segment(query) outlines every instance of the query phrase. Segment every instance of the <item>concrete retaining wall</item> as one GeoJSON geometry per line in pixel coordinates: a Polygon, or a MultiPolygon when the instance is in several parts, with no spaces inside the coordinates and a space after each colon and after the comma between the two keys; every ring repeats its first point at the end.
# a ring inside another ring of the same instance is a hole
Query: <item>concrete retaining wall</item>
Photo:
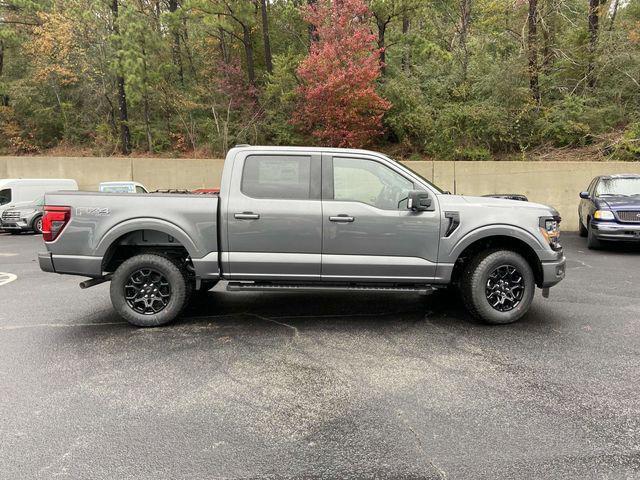
{"type": "MultiPolygon", "coordinates": [[[[470,195],[481,195],[493,193],[518,193],[527,195],[530,200],[551,205],[559,210],[563,218],[563,229],[568,230],[577,230],[577,215],[578,193],[586,188],[593,177],[600,174],[615,173],[640,173],[640,162],[473,162],[409,161],[406,165],[445,190],[454,191],[454,176],[457,192],[470,195]]],[[[139,181],[151,189],[167,188],[193,189],[219,186],[223,163],[221,159],[192,159],[63,157],[0,157],[0,178],[74,178],[82,189],[95,190],[101,181],[131,180],[139,181]]]]}

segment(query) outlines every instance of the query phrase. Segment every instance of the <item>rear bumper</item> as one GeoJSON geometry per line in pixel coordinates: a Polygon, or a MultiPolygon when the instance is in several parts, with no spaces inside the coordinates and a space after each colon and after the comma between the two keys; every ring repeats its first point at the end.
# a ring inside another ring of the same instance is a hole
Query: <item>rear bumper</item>
{"type": "Polygon", "coordinates": [[[46,272],[55,273],[52,257],[51,253],[47,252],[39,252],[38,255],[38,259],[39,265],[42,271],[46,272]]]}
{"type": "Polygon", "coordinates": [[[598,240],[613,241],[631,241],[640,242],[640,224],[628,224],[612,222],[600,222],[592,221],[590,225],[593,234],[598,240]]]}
{"type": "Polygon", "coordinates": [[[103,277],[101,268],[102,264],[102,257],[77,256],[73,255],[58,255],[47,252],[38,253],[38,259],[41,270],[54,273],[74,275],[96,278],[103,277]]]}
{"type": "Polygon", "coordinates": [[[542,262],[542,281],[541,288],[548,288],[553,286],[560,282],[565,277],[566,267],[566,258],[561,252],[558,259],[553,261],[548,261],[542,262]]]}

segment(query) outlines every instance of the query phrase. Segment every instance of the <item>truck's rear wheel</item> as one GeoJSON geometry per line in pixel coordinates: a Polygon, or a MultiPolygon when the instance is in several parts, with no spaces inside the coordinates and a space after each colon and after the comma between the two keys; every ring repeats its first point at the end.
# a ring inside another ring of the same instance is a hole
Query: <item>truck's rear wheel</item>
{"type": "Polygon", "coordinates": [[[110,288],[110,295],[114,309],[131,324],[142,327],[152,327],[164,325],[174,320],[180,313],[188,301],[189,295],[189,283],[186,271],[169,258],[154,254],[141,254],[130,258],[121,264],[113,275],[110,288]]]}
{"type": "Polygon", "coordinates": [[[466,307],[473,316],[489,324],[508,324],[518,320],[527,313],[532,302],[535,290],[535,281],[532,269],[526,260],[518,253],[507,250],[491,250],[480,254],[472,260],[465,270],[460,286],[462,297],[466,307]]]}

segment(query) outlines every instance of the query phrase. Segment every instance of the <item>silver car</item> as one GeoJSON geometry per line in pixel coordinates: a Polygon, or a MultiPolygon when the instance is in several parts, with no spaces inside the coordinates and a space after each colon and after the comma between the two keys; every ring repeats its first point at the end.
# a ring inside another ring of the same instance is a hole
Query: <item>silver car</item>
{"type": "Polygon", "coordinates": [[[31,202],[24,202],[18,203],[11,207],[4,210],[0,219],[0,230],[4,230],[9,232],[15,234],[25,231],[32,231],[39,234],[42,233],[42,222],[44,206],[44,197],[42,196],[31,202]]]}

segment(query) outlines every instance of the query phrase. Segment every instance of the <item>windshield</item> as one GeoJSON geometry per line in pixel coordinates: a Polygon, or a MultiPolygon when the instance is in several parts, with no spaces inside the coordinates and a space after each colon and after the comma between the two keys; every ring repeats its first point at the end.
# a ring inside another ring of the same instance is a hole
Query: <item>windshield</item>
{"type": "Polygon", "coordinates": [[[618,178],[605,178],[601,179],[596,188],[595,196],[640,196],[640,177],[620,177],[618,178]]]}
{"type": "Polygon", "coordinates": [[[425,183],[431,187],[432,189],[441,194],[445,193],[443,190],[435,185],[430,181],[420,174],[414,170],[399,162],[385,155],[384,157],[389,160],[397,164],[401,168],[410,172],[419,178],[425,183]]]}
{"type": "Polygon", "coordinates": [[[0,190],[0,205],[4,205],[10,203],[12,198],[11,193],[11,189],[2,189],[4,190],[0,190]]]}

